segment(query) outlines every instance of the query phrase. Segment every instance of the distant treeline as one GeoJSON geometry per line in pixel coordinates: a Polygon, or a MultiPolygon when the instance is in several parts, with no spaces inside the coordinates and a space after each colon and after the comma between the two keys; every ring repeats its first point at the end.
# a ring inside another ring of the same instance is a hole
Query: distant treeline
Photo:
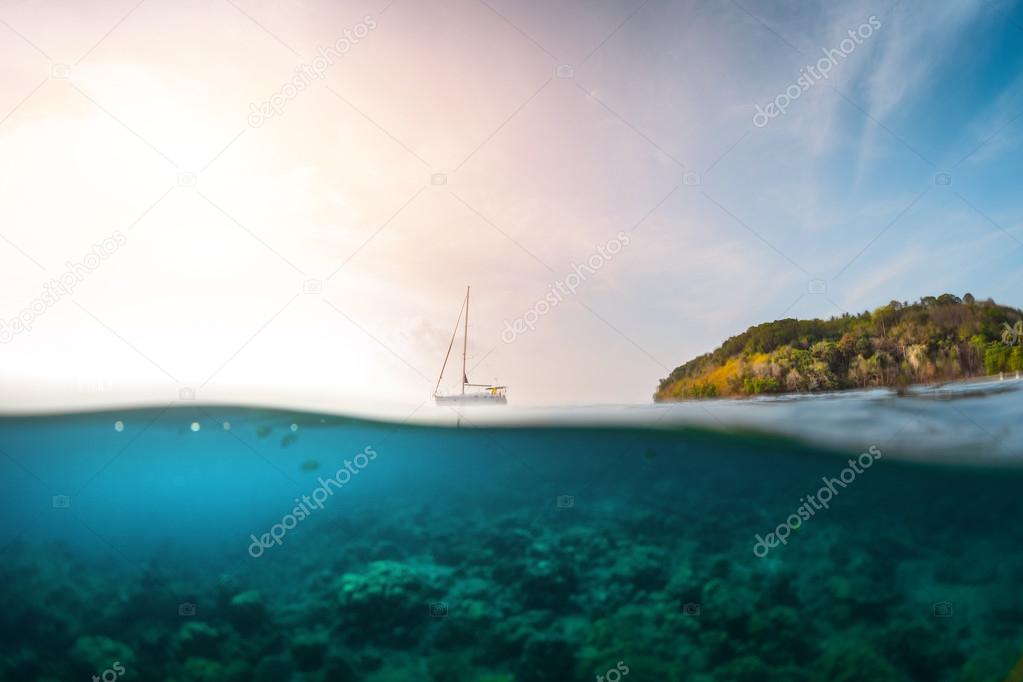
{"type": "Polygon", "coordinates": [[[725,341],[719,348],[685,363],[660,382],[654,401],[796,392],[807,392],[943,381],[1023,369],[1023,311],[996,304],[993,300],[977,301],[970,293],[961,298],[948,293],[937,297],[928,296],[915,303],[893,301],[875,311],[820,320],[785,319],[757,325],[725,341]]]}

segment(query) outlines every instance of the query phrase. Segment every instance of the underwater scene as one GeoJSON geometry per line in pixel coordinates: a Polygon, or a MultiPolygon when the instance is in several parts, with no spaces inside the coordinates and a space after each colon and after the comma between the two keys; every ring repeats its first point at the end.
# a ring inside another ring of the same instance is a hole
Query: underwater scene
{"type": "MultiPolygon", "coordinates": [[[[927,462],[926,453],[948,444],[940,429],[923,429],[913,458],[903,457],[879,431],[849,429],[846,447],[824,447],[762,430],[676,423],[625,423],[429,425],[260,409],[180,405],[166,408],[0,419],[0,679],[37,681],[274,682],[583,682],[902,682],[987,682],[1023,679],[1023,475],[1011,456],[979,465],[983,452],[963,451],[959,461],[927,462]]],[[[903,403],[935,424],[962,410],[983,411],[987,396],[903,403]]],[[[789,428],[800,424],[800,401],[778,407],[789,428]]],[[[997,397],[998,411],[1020,403],[1016,391],[997,397]]]]}

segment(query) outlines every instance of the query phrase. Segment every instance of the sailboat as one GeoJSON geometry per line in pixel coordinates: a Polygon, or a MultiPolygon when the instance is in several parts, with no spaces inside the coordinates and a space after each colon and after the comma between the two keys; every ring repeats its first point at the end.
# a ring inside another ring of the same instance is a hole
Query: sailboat
{"type": "Polygon", "coordinates": [[[466,362],[468,343],[468,326],[470,287],[467,286],[466,293],[440,373],[433,395],[436,404],[441,405],[467,404],[484,405],[507,405],[506,386],[499,386],[488,384],[476,384],[470,382],[467,375],[466,362]],[[456,394],[443,395],[438,392],[457,334],[459,326],[463,321],[464,316],[463,339],[461,392],[456,394]],[[473,389],[467,392],[466,388],[473,389]]]}

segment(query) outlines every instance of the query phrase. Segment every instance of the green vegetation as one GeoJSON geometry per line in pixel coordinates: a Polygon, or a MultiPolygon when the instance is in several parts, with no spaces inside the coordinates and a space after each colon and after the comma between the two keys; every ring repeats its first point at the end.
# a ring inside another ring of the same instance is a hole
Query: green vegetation
{"type": "Polygon", "coordinates": [[[948,293],[937,297],[928,296],[913,304],[895,301],[874,311],[822,320],[785,319],[757,325],[725,341],[719,348],[677,367],[667,378],[661,380],[654,401],[796,392],[808,392],[944,381],[996,373],[1023,370],[1023,311],[990,301],[977,301],[970,293],[961,298],[948,293]]]}

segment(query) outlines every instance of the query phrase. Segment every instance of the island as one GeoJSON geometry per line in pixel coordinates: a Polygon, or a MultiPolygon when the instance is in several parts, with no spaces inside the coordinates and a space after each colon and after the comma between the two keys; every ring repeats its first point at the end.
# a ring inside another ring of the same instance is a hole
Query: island
{"type": "Polygon", "coordinates": [[[980,302],[968,293],[961,298],[951,294],[927,296],[914,303],[894,301],[873,311],[812,320],[783,319],[754,326],[728,339],[715,350],[684,363],[659,382],[654,398],[656,402],[690,399],[748,396],[877,387],[903,387],[908,385],[941,382],[1023,370],[1023,312],[1016,308],[1000,305],[989,299],[980,302]]]}

